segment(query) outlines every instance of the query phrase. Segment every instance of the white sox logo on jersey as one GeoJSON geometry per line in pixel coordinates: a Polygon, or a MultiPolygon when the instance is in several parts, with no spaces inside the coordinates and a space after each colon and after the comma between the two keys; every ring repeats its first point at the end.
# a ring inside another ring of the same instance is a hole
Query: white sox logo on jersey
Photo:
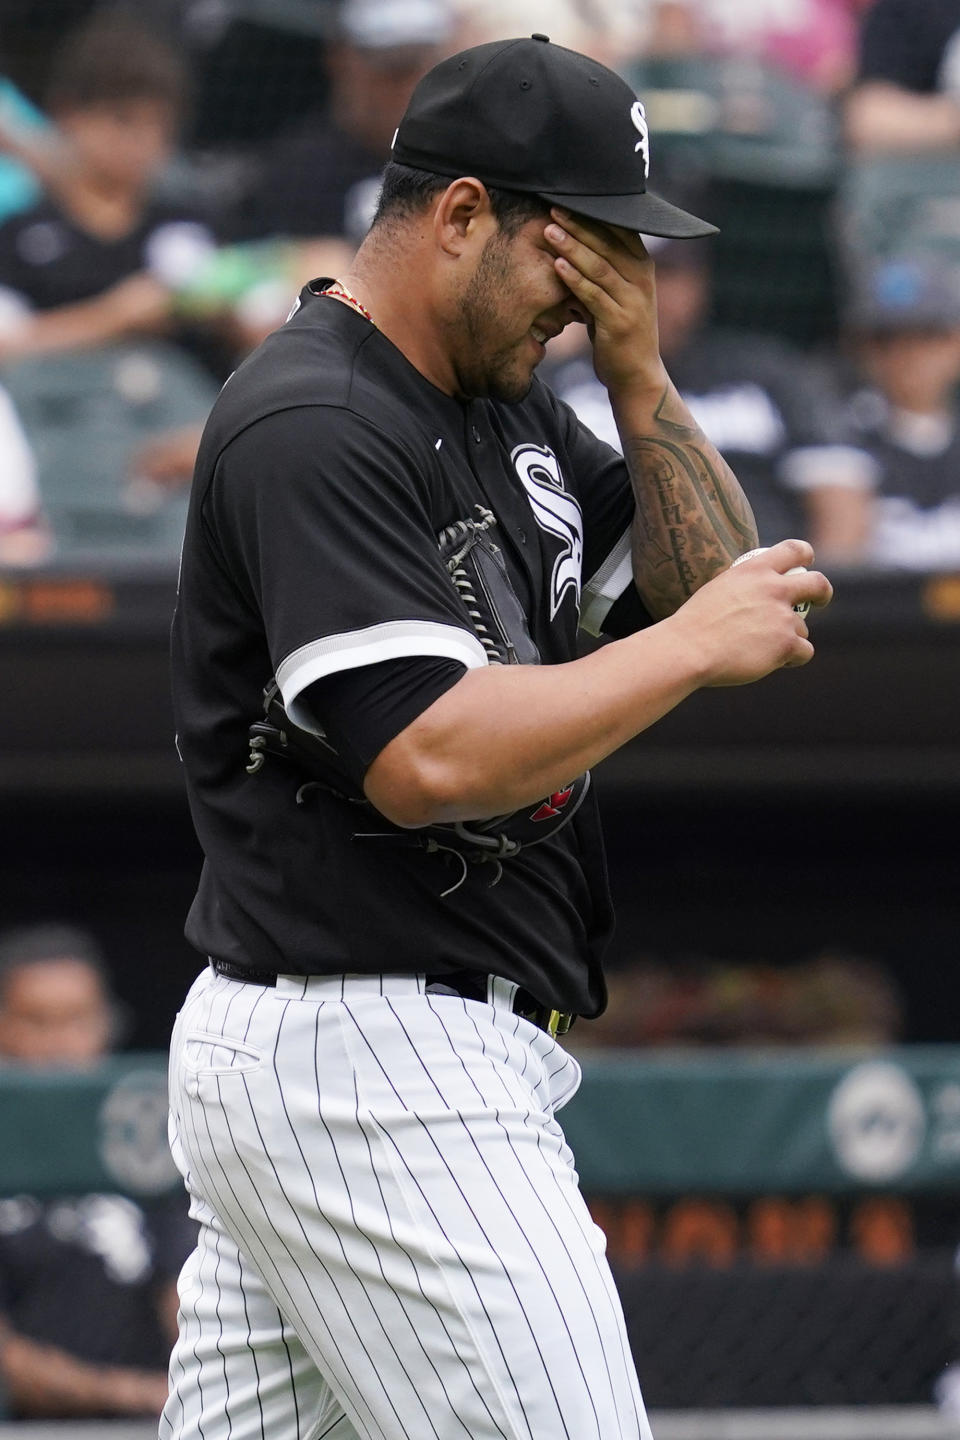
{"type": "Polygon", "coordinates": [[[648,125],[643,104],[638,100],[633,105],[630,112],[631,120],[641,137],[634,147],[635,152],[641,152],[644,168],[644,179],[649,178],[649,134],[648,125]]]}
{"type": "Polygon", "coordinates": [[[554,562],[550,580],[550,619],[554,618],[567,592],[572,591],[575,604],[579,610],[583,548],[583,524],[581,508],[575,497],[566,492],[558,461],[550,447],[527,444],[514,448],[511,458],[529,499],[536,521],[541,530],[560,540],[561,548],[554,562]]]}

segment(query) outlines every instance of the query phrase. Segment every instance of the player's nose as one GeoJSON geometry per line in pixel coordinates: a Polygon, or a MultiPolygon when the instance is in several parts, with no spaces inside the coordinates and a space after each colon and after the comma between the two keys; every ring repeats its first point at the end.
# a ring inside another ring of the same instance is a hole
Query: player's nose
{"type": "Polygon", "coordinates": [[[548,329],[552,337],[560,333],[570,323],[588,323],[589,317],[584,307],[577,302],[572,294],[568,294],[564,299],[543,313],[544,328],[548,329]]]}
{"type": "Polygon", "coordinates": [[[570,293],[562,308],[562,317],[561,324],[576,323],[589,324],[590,317],[586,309],[570,293]]]}

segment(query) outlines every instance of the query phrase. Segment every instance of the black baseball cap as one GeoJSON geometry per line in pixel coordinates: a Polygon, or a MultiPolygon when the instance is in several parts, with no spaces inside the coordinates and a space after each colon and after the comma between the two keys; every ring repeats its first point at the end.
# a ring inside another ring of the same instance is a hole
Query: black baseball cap
{"type": "Polygon", "coordinates": [[[454,54],[430,70],[418,83],[395,135],[391,154],[394,162],[448,176],[474,175],[488,185],[533,194],[588,217],[639,232],[674,238],[691,238],[717,233],[717,228],[646,190],[650,141],[642,102],[619,75],[583,54],[551,43],[546,35],[491,42],[454,54]]]}

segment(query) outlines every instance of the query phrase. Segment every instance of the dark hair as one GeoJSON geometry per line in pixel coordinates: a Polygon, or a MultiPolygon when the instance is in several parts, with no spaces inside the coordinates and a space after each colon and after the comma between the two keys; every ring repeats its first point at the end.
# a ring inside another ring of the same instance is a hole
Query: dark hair
{"type": "MultiPolygon", "coordinates": [[[[451,182],[451,177],[389,161],[385,168],[373,226],[394,220],[404,220],[422,212],[451,182]]],[[[530,220],[549,214],[549,204],[538,195],[487,186],[494,216],[500,227],[509,237],[530,220]]]]}
{"type": "Polygon", "coordinates": [[[102,951],[94,937],[84,929],[60,923],[49,923],[12,929],[0,934],[0,987],[11,973],[24,967],[59,959],[77,960],[96,972],[105,990],[109,990],[106,965],[102,951]]]}
{"type": "Polygon", "coordinates": [[[45,97],[46,107],[52,114],[129,100],[154,99],[167,103],[177,113],[182,111],[186,96],[186,71],[176,51],[153,29],[144,25],[133,15],[119,11],[98,14],[70,33],[57,53],[51,66],[45,97]]]}

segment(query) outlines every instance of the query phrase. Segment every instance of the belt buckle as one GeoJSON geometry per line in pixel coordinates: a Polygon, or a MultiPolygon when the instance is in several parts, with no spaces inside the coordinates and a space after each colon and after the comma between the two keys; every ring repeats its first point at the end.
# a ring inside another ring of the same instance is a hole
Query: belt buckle
{"type": "Polygon", "coordinates": [[[543,1027],[550,1036],[555,1039],[567,1033],[572,1027],[575,1016],[570,1012],[561,1012],[554,1009],[546,1012],[543,1027]]]}
{"type": "Polygon", "coordinates": [[[522,987],[518,987],[515,994],[513,1007],[514,1012],[555,1039],[567,1033],[571,1028],[576,1018],[576,1014],[571,1012],[562,1012],[547,1005],[538,1003],[532,994],[522,987]]]}
{"type": "Polygon", "coordinates": [[[520,1012],[523,1016],[554,1039],[566,1034],[571,1028],[576,1017],[572,1012],[564,1012],[544,1006],[537,1006],[525,1012],[520,1012]]]}

